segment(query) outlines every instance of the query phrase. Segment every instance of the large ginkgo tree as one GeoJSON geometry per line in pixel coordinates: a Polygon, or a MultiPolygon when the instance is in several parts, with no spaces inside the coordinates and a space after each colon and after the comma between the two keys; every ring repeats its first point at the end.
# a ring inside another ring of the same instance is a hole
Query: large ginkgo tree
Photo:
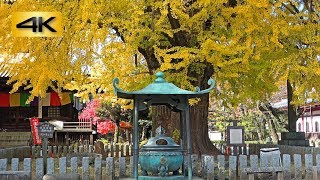
{"type": "MultiPolygon", "coordinates": [[[[164,71],[168,80],[183,88],[191,90],[197,85],[202,89],[207,87],[206,81],[212,76],[216,81],[218,93],[213,93],[215,97],[231,105],[241,102],[253,102],[258,99],[266,98],[289,79],[293,86],[293,96],[297,102],[308,96],[317,97],[320,71],[318,59],[319,51],[319,1],[269,0],[142,0],[72,0],[68,1],[60,0],[55,1],[41,0],[19,0],[17,1],[6,1],[0,5],[0,52],[2,59],[1,71],[9,70],[11,75],[9,83],[13,83],[13,92],[22,86],[30,90],[32,96],[44,96],[48,86],[58,92],[63,89],[76,89],[79,96],[85,97],[89,93],[96,94],[97,92],[112,93],[111,81],[115,77],[120,77],[122,89],[132,90],[138,89],[151,82],[155,71],[164,71]],[[12,13],[19,11],[62,11],[64,29],[62,38],[32,38],[12,37],[11,24],[12,13]]],[[[193,149],[193,153],[209,153],[216,152],[208,137],[207,130],[207,121],[209,96],[202,96],[201,101],[191,107],[191,120],[193,149]]],[[[170,127],[180,127],[169,118],[170,127]]]]}

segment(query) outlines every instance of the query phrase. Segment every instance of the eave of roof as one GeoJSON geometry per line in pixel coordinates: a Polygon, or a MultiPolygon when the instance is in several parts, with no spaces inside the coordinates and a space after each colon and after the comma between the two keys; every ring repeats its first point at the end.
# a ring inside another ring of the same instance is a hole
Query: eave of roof
{"type": "Polygon", "coordinates": [[[117,86],[119,83],[119,79],[117,78],[116,77],[113,81],[114,90],[117,97],[128,99],[134,99],[135,96],[140,95],[183,95],[188,97],[189,98],[198,97],[203,94],[209,93],[214,87],[215,86],[215,82],[213,79],[209,79],[207,83],[211,86],[209,88],[204,90],[200,90],[199,88],[196,88],[196,91],[190,91],[182,89],[178,87],[173,84],[168,82],[164,79],[164,75],[162,72],[158,72],[157,74],[156,72],[156,78],[157,77],[155,81],[144,88],[140,90],[130,92],[123,90],[117,86]]]}

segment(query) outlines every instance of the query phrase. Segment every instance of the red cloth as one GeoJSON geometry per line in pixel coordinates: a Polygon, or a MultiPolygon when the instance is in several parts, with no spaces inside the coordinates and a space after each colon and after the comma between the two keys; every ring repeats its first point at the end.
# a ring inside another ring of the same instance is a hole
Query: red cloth
{"type": "Polygon", "coordinates": [[[6,93],[0,93],[0,107],[9,107],[10,105],[10,94],[6,93]]]}
{"type": "Polygon", "coordinates": [[[60,99],[58,95],[58,93],[50,93],[50,106],[60,106],[60,99]]]}
{"type": "Polygon", "coordinates": [[[129,122],[121,121],[120,120],[119,126],[120,124],[120,128],[127,129],[131,129],[132,127],[132,126],[129,122]]]}
{"type": "Polygon", "coordinates": [[[34,145],[38,145],[42,143],[41,138],[39,135],[39,131],[38,126],[40,125],[39,120],[38,118],[34,117],[35,118],[31,118],[30,121],[31,130],[33,137],[33,141],[34,145]]]}

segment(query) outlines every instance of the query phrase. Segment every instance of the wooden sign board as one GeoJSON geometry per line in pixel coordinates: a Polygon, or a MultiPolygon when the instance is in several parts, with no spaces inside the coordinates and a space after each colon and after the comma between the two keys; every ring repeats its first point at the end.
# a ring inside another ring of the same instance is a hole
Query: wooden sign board
{"type": "Polygon", "coordinates": [[[54,128],[55,126],[47,122],[43,122],[39,124],[41,125],[37,127],[39,128],[39,134],[41,138],[53,138],[54,128]]]}
{"type": "Polygon", "coordinates": [[[228,126],[227,129],[227,145],[232,146],[241,146],[245,144],[244,141],[245,137],[244,139],[244,127],[242,126],[228,126]]]}

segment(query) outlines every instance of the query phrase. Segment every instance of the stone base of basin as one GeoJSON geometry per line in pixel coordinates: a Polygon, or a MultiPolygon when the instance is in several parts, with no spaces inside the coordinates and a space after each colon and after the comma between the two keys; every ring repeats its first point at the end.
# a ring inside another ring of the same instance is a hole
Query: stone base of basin
{"type": "Polygon", "coordinates": [[[139,180],[157,180],[161,179],[170,180],[184,180],[184,176],[180,175],[181,176],[177,175],[179,176],[167,176],[163,177],[159,176],[139,176],[139,180]]]}

